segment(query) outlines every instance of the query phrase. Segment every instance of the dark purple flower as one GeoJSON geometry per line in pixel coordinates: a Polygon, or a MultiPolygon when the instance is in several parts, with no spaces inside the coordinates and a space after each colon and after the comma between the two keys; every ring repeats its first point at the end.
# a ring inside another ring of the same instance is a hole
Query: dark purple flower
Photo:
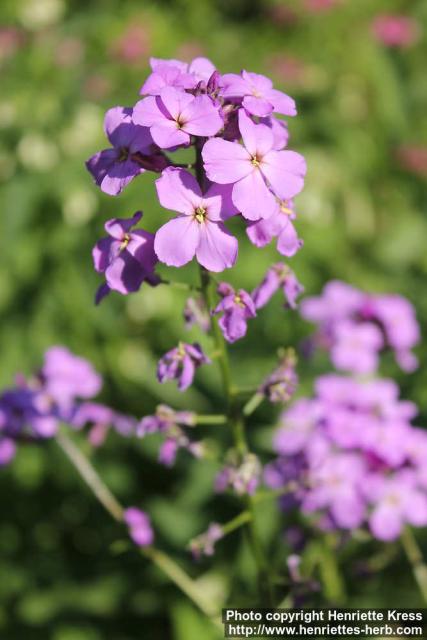
{"type": "Polygon", "coordinates": [[[106,193],[110,195],[118,195],[133,178],[147,170],[160,171],[168,165],[168,160],[158,150],[154,144],[148,128],[134,123],[132,118],[133,112],[132,108],[116,107],[107,111],[104,123],[105,133],[113,147],[102,151],[89,158],[86,164],[87,168],[94,178],[97,185],[106,193]]]}
{"type": "Polygon", "coordinates": [[[223,314],[219,321],[219,325],[226,340],[231,343],[241,338],[246,334],[247,328],[247,320],[256,316],[256,311],[254,302],[249,294],[242,289],[235,291],[233,287],[227,283],[221,282],[217,289],[218,294],[223,298],[213,311],[214,315],[221,313],[223,314]]]}
{"type": "Polygon", "coordinates": [[[297,297],[304,291],[304,287],[299,283],[293,271],[285,263],[275,263],[267,272],[263,280],[254,291],[252,295],[256,308],[258,309],[266,305],[277,290],[281,287],[286,301],[285,306],[295,309],[297,306],[297,297]]]}
{"type": "Polygon", "coordinates": [[[203,352],[201,348],[197,343],[189,344],[180,342],[178,346],[172,349],[163,356],[159,361],[157,371],[157,375],[159,382],[163,383],[169,380],[177,379],[178,383],[178,389],[183,392],[192,384],[196,369],[203,364],[209,364],[211,361],[203,352]]]}
{"type": "Polygon", "coordinates": [[[154,540],[154,534],[149,517],[146,513],[135,507],[130,507],[124,510],[123,516],[125,524],[128,525],[130,537],[137,546],[150,546],[154,540]]]}
{"type": "Polygon", "coordinates": [[[142,212],[136,212],[131,218],[119,219],[115,218],[108,221],[105,225],[105,229],[109,236],[98,241],[93,250],[93,259],[96,272],[105,274],[106,282],[97,292],[96,300],[98,304],[110,290],[115,290],[124,295],[133,292],[138,291],[144,281],[153,286],[159,283],[159,277],[153,272],[158,261],[154,249],[154,235],[142,229],[130,230],[142,218],[142,212]]]}

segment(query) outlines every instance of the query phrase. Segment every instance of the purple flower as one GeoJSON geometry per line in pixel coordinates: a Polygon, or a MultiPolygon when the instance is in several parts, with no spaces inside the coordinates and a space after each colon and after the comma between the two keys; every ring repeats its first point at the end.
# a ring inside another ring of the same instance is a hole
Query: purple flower
{"type": "Polygon", "coordinates": [[[258,220],[273,215],[277,209],[276,195],[280,200],[287,200],[300,192],[303,186],[306,167],[304,158],[294,151],[276,151],[274,136],[270,128],[263,124],[256,125],[243,111],[239,111],[239,127],[244,146],[238,143],[216,138],[207,141],[204,146],[202,152],[206,174],[211,181],[221,184],[233,184],[232,201],[244,217],[250,220],[258,220]]]}
{"type": "Polygon", "coordinates": [[[189,547],[192,554],[195,559],[198,560],[203,556],[207,556],[209,557],[214,555],[216,542],[220,540],[224,536],[224,532],[220,524],[214,522],[209,525],[208,530],[204,533],[191,540],[189,547]]]}
{"type": "Polygon", "coordinates": [[[298,377],[295,370],[297,361],[295,353],[293,349],[287,349],[282,353],[279,365],[267,378],[260,387],[259,392],[263,394],[273,403],[284,403],[288,402],[295,392],[298,384],[298,377]]]}
{"type": "Polygon", "coordinates": [[[335,341],[331,350],[331,360],[335,367],[356,373],[372,373],[377,369],[378,363],[378,353],[383,345],[383,338],[380,329],[375,325],[371,323],[365,323],[359,324],[349,321],[342,321],[337,326],[335,332],[335,341]]]}
{"type": "Polygon", "coordinates": [[[157,376],[160,383],[175,379],[178,381],[178,390],[185,391],[192,383],[196,369],[201,365],[210,363],[211,361],[203,352],[200,346],[196,343],[192,344],[188,344],[180,342],[178,346],[167,352],[159,361],[157,371],[157,376]]]}
{"type": "Polygon", "coordinates": [[[288,266],[283,263],[275,263],[267,272],[263,280],[253,292],[252,297],[257,310],[266,305],[277,290],[281,287],[286,301],[285,306],[295,309],[297,306],[297,297],[304,291],[304,287],[299,283],[293,271],[288,266]]]}
{"type": "Polygon", "coordinates": [[[250,222],[247,227],[246,232],[249,238],[254,245],[258,247],[263,247],[269,243],[272,239],[277,237],[277,248],[278,252],[287,257],[294,256],[304,243],[298,236],[292,221],[295,217],[292,200],[288,203],[282,202],[277,204],[275,213],[268,218],[250,222]]]}
{"type": "Polygon", "coordinates": [[[229,488],[233,489],[237,495],[253,495],[257,488],[261,479],[262,469],[259,459],[255,454],[250,453],[245,455],[242,461],[238,462],[233,455],[230,460],[217,475],[215,481],[215,492],[224,492],[229,488]]]}
{"type": "Polygon", "coordinates": [[[110,195],[118,195],[133,178],[147,170],[160,171],[168,165],[167,159],[157,151],[152,139],[148,128],[136,125],[132,119],[132,108],[116,107],[107,111],[104,123],[104,130],[113,147],[99,152],[89,159],[86,164],[87,168],[94,178],[97,185],[106,193],[110,195]]]}
{"type": "Polygon", "coordinates": [[[89,442],[95,447],[101,446],[104,442],[110,428],[114,428],[117,433],[122,436],[129,436],[135,432],[136,426],[136,420],[130,416],[123,415],[118,413],[111,408],[102,404],[91,402],[84,402],[76,408],[70,420],[70,424],[77,429],[81,429],[86,425],[90,425],[89,442]]]}
{"type": "Polygon", "coordinates": [[[221,313],[223,314],[219,321],[219,325],[225,338],[228,342],[232,343],[241,338],[246,334],[247,328],[247,319],[256,317],[256,311],[254,302],[249,294],[242,289],[235,291],[233,287],[224,282],[219,284],[217,290],[218,294],[222,296],[222,299],[213,311],[214,315],[221,313]]]}
{"type": "Polygon", "coordinates": [[[179,449],[182,448],[186,450],[196,457],[201,457],[204,453],[203,445],[198,442],[194,442],[189,439],[181,427],[186,426],[194,427],[196,423],[196,415],[188,411],[175,411],[166,405],[159,405],[156,409],[155,415],[144,417],[140,422],[137,428],[137,436],[142,437],[155,433],[160,433],[165,437],[159,452],[159,462],[167,466],[173,466],[179,449]]]}
{"type": "Polygon", "coordinates": [[[413,306],[404,297],[397,295],[371,294],[365,293],[339,281],[331,281],[325,286],[321,295],[305,299],[301,308],[302,316],[318,325],[318,330],[312,340],[313,344],[318,345],[330,351],[333,363],[337,367],[360,373],[374,371],[377,366],[379,353],[385,348],[393,349],[398,365],[405,371],[412,371],[418,367],[418,360],[411,350],[420,340],[420,332],[413,306]]]}
{"type": "Polygon", "coordinates": [[[11,462],[15,456],[16,452],[16,445],[13,439],[6,437],[0,436],[0,467],[5,466],[11,462]]]}
{"type": "Polygon", "coordinates": [[[371,531],[376,538],[385,541],[390,541],[398,538],[403,527],[407,524],[419,527],[427,525],[427,495],[417,487],[415,476],[405,471],[401,471],[390,477],[381,477],[374,485],[370,485],[371,491],[368,497],[373,504],[374,508],[369,519],[369,524],[371,531]]]}
{"type": "Polygon", "coordinates": [[[32,389],[27,383],[21,382],[17,388],[6,389],[0,397],[0,434],[11,439],[19,439],[28,435],[30,440],[34,439],[51,437],[56,433],[58,425],[58,413],[52,399],[39,388],[32,389]]]}
{"type": "Polygon", "coordinates": [[[234,74],[226,74],[222,76],[223,87],[221,93],[226,98],[243,98],[242,104],[246,111],[255,116],[264,117],[269,115],[273,112],[279,113],[288,116],[295,116],[297,112],[294,100],[285,94],[277,90],[273,89],[273,84],[271,80],[265,76],[243,70],[240,75],[234,74]]]}
{"type": "Polygon", "coordinates": [[[115,290],[124,295],[139,290],[142,283],[146,281],[153,286],[160,282],[154,271],[157,261],[154,250],[154,235],[142,229],[130,230],[142,218],[142,212],[136,212],[131,218],[123,219],[112,218],[105,225],[105,229],[109,236],[98,241],[93,250],[93,259],[96,272],[105,274],[106,283],[99,288],[95,299],[98,304],[110,290],[115,290]]]}
{"type": "Polygon", "coordinates": [[[362,524],[366,514],[366,507],[364,499],[361,493],[361,488],[363,480],[366,475],[366,466],[362,458],[356,454],[331,454],[324,458],[322,463],[313,468],[310,475],[310,484],[312,488],[305,495],[302,506],[303,510],[309,513],[321,509],[327,509],[335,522],[339,527],[346,529],[353,529],[358,527],[362,524]]]}
{"type": "Polygon", "coordinates": [[[102,378],[88,361],[72,353],[63,346],[54,346],[46,351],[41,372],[44,392],[62,409],[69,409],[77,398],[89,399],[98,394],[102,386],[102,378]]]}
{"type": "Polygon", "coordinates": [[[154,534],[149,517],[146,513],[135,507],[130,507],[124,510],[123,516],[125,524],[128,525],[130,537],[137,546],[150,546],[154,540],[154,534]]]}
{"type": "Polygon", "coordinates": [[[179,425],[190,426],[195,426],[196,422],[196,414],[188,411],[176,411],[167,405],[161,404],[156,407],[155,415],[144,417],[140,422],[137,428],[137,436],[142,437],[156,432],[165,433],[170,432],[173,428],[179,425]]]}
{"type": "Polygon", "coordinates": [[[150,58],[150,64],[152,72],[143,85],[140,91],[140,95],[150,95],[155,96],[160,95],[162,90],[166,87],[173,87],[183,90],[190,90],[195,88],[200,81],[208,82],[215,70],[213,63],[206,58],[198,57],[193,60],[190,64],[177,60],[169,60],[150,58]]]}
{"type": "Polygon", "coordinates": [[[209,96],[205,95],[194,96],[167,85],[158,96],[149,96],[141,100],[135,105],[133,115],[134,122],[145,127],[149,127],[151,135],[154,141],[160,148],[167,149],[183,145],[188,147],[191,135],[206,137],[213,136],[223,127],[223,122],[218,109],[214,104],[209,96]]]}
{"type": "Polygon", "coordinates": [[[229,197],[229,189],[213,185],[203,196],[195,178],[188,172],[182,169],[168,168],[156,182],[157,190],[160,202],[165,208],[180,212],[179,216],[169,221],[158,230],[155,237],[154,248],[159,260],[170,266],[179,267],[189,262],[195,256],[200,264],[210,271],[219,272],[232,266],[236,261],[238,249],[238,242],[223,225],[222,220],[235,212],[229,197]]]}
{"type": "Polygon", "coordinates": [[[401,368],[405,371],[412,372],[418,367],[418,359],[411,353],[411,349],[420,341],[420,329],[417,321],[414,307],[408,300],[401,296],[394,294],[390,295],[385,295],[373,296],[371,303],[371,314],[372,318],[381,324],[386,337],[387,342],[395,352],[397,361],[401,368]]]}

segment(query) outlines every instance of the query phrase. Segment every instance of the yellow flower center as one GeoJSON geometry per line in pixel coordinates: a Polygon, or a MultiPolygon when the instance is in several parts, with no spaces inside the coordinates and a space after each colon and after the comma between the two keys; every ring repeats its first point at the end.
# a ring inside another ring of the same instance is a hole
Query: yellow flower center
{"type": "Polygon", "coordinates": [[[120,251],[122,251],[126,249],[131,239],[131,237],[129,233],[126,233],[123,238],[120,245],[120,251]]]}
{"type": "Polygon", "coordinates": [[[195,209],[194,216],[198,223],[200,224],[204,222],[207,216],[207,212],[205,208],[200,206],[195,209]]]}

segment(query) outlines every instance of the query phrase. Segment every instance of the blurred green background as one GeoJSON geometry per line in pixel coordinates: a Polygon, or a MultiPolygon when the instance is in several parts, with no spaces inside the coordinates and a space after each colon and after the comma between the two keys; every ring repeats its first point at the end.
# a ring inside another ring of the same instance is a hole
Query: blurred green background
{"type": "MultiPolygon", "coordinates": [[[[427,51],[424,34],[415,45],[401,50],[387,48],[373,39],[371,22],[381,12],[407,13],[427,30],[427,3],[423,0],[342,0],[328,10],[314,12],[305,0],[150,0],[2,0],[0,8],[0,342],[2,387],[11,383],[17,370],[26,373],[39,366],[45,348],[60,343],[91,360],[105,377],[103,399],[119,410],[141,416],[150,413],[158,402],[213,413],[221,402],[219,381],[214,367],[202,368],[192,389],[181,396],[171,384],[160,386],[155,379],[156,358],[184,336],[181,312],[186,296],[163,287],[147,289],[125,299],[114,293],[96,309],[92,299],[100,280],[91,267],[91,250],[109,216],[128,216],[142,207],[146,226],[154,230],[165,217],[155,200],[151,175],[135,180],[119,198],[109,198],[93,185],[83,161],[106,145],[101,126],[105,109],[118,104],[132,105],[148,72],[148,56],[189,58],[207,54],[224,73],[244,68],[273,76],[276,85],[297,99],[300,116],[290,121],[291,147],[305,154],[309,167],[305,190],[297,200],[298,229],[306,244],[291,263],[309,295],[317,293],[329,278],[340,278],[367,290],[402,293],[415,303],[422,329],[427,319],[427,220],[426,216],[427,138],[427,51]]],[[[14,463],[0,474],[0,638],[7,640],[122,640],[170,638],[182,640],[217,637],[190,604],[131,548],[117,554],[118,528],[94,501],[52,443],[45,447],[22,447],[14,463]]],[[[184,546],[212,520],[225,521],[240,510],[234,499],[212,497],[211,486],[217,467],[213,462],[194,463],[183,453],[176,468],[168,471],[156,464],[157,442],[126,440],[110,435],[105,446],[93,454],[95,465],[123,503],[140,505],[151,513],[160,544],[178,558],[214,602],[220,603],[233,576],[233,604],[255,604],[247,585],[253,570],[243,539],[237,534],[219,547],[215,565],[209,560],[194,566],[184,546]],[[238,565],[231,577],[230,564],[235,557],[238,565]]],[[[277,299],[250,324],[250,337],[232,347],[234,376],[243,385],[255,384],[272,366],[274,351],[281,345],[298,344],[311,330],[293,312],[283,311],[281,299],[277,299]]],[[[373,543],[345,547],[341,563],[350,605],[420,605],[410,574],[399,551],[381,574],[360,574],[361,563],[382,550],[373,543]]],[[[229,280],[248,289],[254,288],[271,262],[278,259],[274,246],[256,251],[241,234],[239,261],[229,280]]],[[[421,369],[413,376],[402,375],[391,361],[384,364],[384,374],[398,378],[404,396],[420,404],[420,425],[427,425],[427,356],[420,347],[421,369]]],[[[283,522],[271,504],[262,515],[262,531],[273,562],[285,571],[286,546],[282,540],[283,522]]],[[[263,408],[249,427],[251,440],[268,458],[274,412],[263,408]]],[[[325,359],[300,363],[301,392],[309,392],[313,376],[327,368],[325,359]]],[[[184,274],[168,274],[195,281],[197,272],[193,264],[184,274]]],[[[324,587],[330,603],[337,598],[333,581],[324,587]]],[[[333,573],[327,566],[323,572],[327,581],[333,573]]],[[[196,330],[187,339],[199,339],[196,330]]]]}

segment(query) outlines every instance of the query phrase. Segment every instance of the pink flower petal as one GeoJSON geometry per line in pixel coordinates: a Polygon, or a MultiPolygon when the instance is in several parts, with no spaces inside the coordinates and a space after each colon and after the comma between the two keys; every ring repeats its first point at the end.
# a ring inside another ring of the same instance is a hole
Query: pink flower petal
{"type": "Polygon", "coordinates": [[[182,112],[196,99],[190,94],[172,87],[165,87],[160,94],[161,101],[173,119],[177,121],[182,112]]]}
{"type": "Polygon", "coordinates": [[[169,167],[163,171],[161,176],[155,183],[160,203],[164,208],[182,213],[188,215],[193,214],[194,209],[198,207],[202,200],[200,188],[195,178],[185,169],[169,167]]]}
{"type": "Polygon", "coordinates": [[[296,254],[302,245],[302,241],[298,237],[298,235],[292,222],[288,220],[278,237],[277,248],[278,252],[285,256],[290,257],[296,254]]]}
{"type": "Polygon", "coordinates": [[[187,105],[181,112],[181,118],[184,123],[182,129],[193,135],[206,136],[213,136],[225,125],[220,115],[217,107],[215,107],[209,96],[205,95],[195,96],[192,102],[187,105]]]}
{"type": "Polygon", "coordinates": [[[289,199],[296,195],[302,190],[304,183],[304,178],[306,171],[306,165],[304,157],[298,153],[291,151],[270,151],[263,159],[261,166],[262,172],[270,183],[275,194],[282,199],[289,199]]]}
{"type": "Polygon", "coordinates": [[[170,266],[182,266],[190,261],[194,256],[199,243],[200,234],[199,225],[192,216],[180,216],[169,221],[158,230],[155,236],[154,247],[156,254],[160,261],[170,266]]]}
{"type": "Polygon", "coordinates": [[[214,272],[220,272],[233,266],[237,258],[238,248],[238,243],[236,238],[220,223],[210,222],[208,221],[200,225],[200,238],[196,253],[198,262],[207,269],[214,272]]]}
{"type": "Polygon", "coordinates": [[[244,108],[250,113],[256,116],[261,117],[265,117],[270,115],[273,111],[273,106],[268,100],[263,97],[251,96],[245,96],[242,103],[244,108]]]}
{"type": "Polygon", "coordinates": [[[232,197],[234,204],[241,212],[244,217],[250,220],[257,220],[261,218],[267,218],[275,213],[277,207],[277,203],[275,198],[266,185],[260,171],[255,168],[250,174],[235,184],[233,188],[232,197]]]}
{"type": "Polygon", "coordinates": [[[189,134],[178,128],[174,120],[163,119],[163,121],[153,125],[150,129],[151,134],[154,141],[160,148],[167,149],[177,146],[184,145],[188,145],[190,138],[189,134]]]}
{"type": "Polygon", "coordinates": [[[268,101],[272,104],[274,108],[274,112],[282,114],[286,116],[293,116],[297,115],[296,105],[294,100],[289,96],[282,92],[274,89],[271,89],[265,96],[268,101]]]}
{"type": "Polygon", "coordinates": [[[250,161],[251,157],[247,150],[238,143],[227,141],[217,138],[206,141],[202,151],[202,155],[207,176],[209,180],[222,184],[231,184],[245,177],[253,171],[253,167],[250,161]]]}
{"type": "Polygon", "coordinates": [[[251,156],[259,156],[261,157],[268,153],[273,147],[274,143],[274,137],[270,128],[262,124],[256,126],[243,110],[239,110],[239,129],[242,136],[244,145],[251,156]]]}
{"type": "Polygon", "coordinates": [[[159,108],[159,99],[153,96],[149,96],[137,102],[133,110],[132,118],[135,124],[151,127],[154,124],[165,120],[165,116],[159,108]]]}

